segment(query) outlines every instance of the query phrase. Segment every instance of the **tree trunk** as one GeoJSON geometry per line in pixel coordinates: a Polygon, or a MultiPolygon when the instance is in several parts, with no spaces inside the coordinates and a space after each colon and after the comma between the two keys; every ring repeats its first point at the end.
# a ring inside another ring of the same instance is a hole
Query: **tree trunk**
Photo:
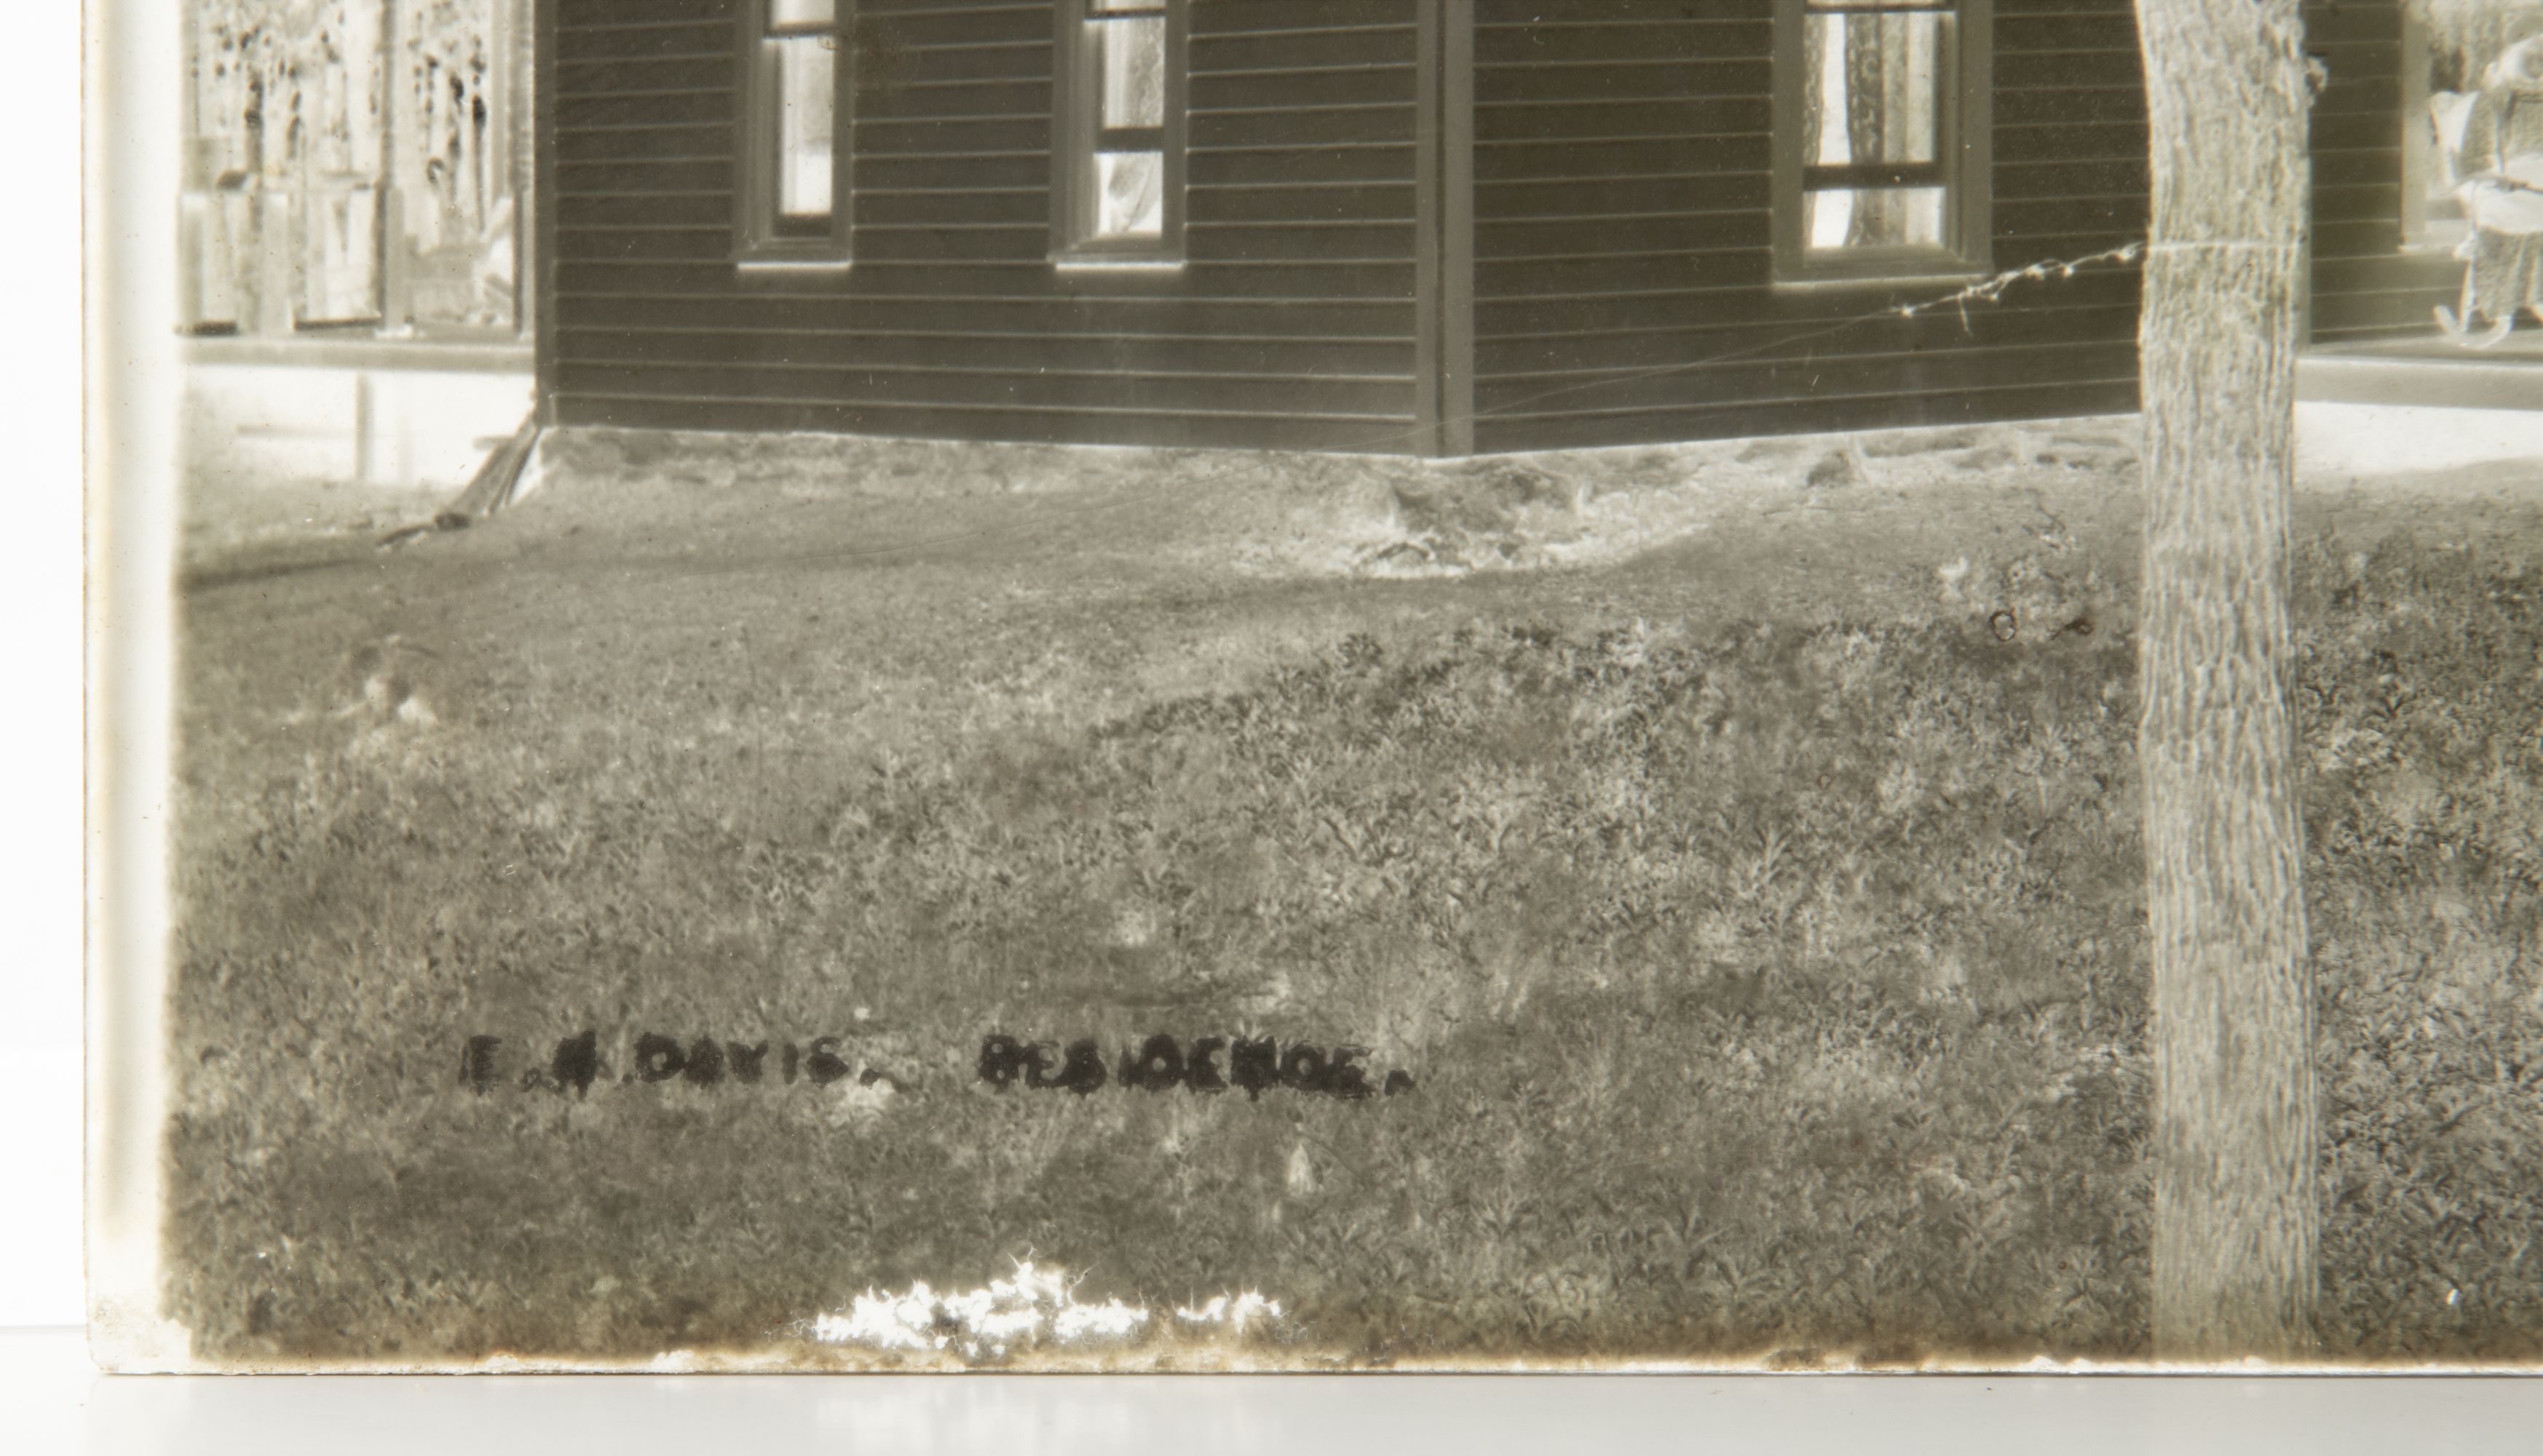
{"type": "Polygon", "coordinates": [[[2301,845],[2289,688],[2287,539],[2292,484],[2294,371],[2307,197],[2307,82],[2298,0],[2137,0],[2149,90],[2153,203],[2142,327],[2147,507],[2140,668],[2156,1083],[2152,1325],[2157,1358],[2170,1361],[2301,1356],[2311,1349],[2317,1283],[2312,1001],[2300,889],[2301,845]]]}

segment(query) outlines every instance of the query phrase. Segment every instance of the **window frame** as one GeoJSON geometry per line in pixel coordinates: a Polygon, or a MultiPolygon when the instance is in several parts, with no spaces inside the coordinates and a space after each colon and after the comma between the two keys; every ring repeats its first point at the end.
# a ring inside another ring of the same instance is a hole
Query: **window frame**
{"type": "Polygon", "coordinates": [[[773,0],[743,0],[739,7],[738,140],[734,257],[739,265],[842,266],[849,260],[851,231],[852,69],[846,58],[855,0],[833,0],[833,17],[825,32],[808,28],[775,29],[770,22],[773,0]],[[784,36],[829,35],[833,77],[831,207],[825,218],[791,217],[779,212],[779,107],[781,94],[776,49],[769,42],[784,36]]]}
{"type": "Polygon", "coordinates": [[[1812,0],[1775,0],[1771,116],[1773,278],[1778,285],[1848,283],[1878,284],[1920,279],[1958,279],[1984,275],[1992,268],[1992,0],[1951,0],[1947,5],[1863,3],[1812,7],[1812,0]],[[1943,246],[1899,246],[1811,251],[1805,229],[1808,197],[1838,187],[1811,186],[1806,161],[1809,94],[1807,26],[1813,15],[1842,10],[1870,14],[1933,9],[1952,14],[1947,75],[1937,81],[1942,112],[1931,184],[1906,174],[1925,172],[1926,163],[1907,169],[1873,165],[1815,170],[1859,174],[1857,185],[1939,185],[1945,190],[1943,246]]]}
{"type": "Polygon", "coordinates": [[[1100,197],[1096,157],[1103,149],[1101,48],[1090,41],[1089,25],[1105,18],[1085,0],[1059,0],[1054,64],[1050,257],[1060,265],[1179,265],[1184,257],[1189,73],[1189,0],[1153,0],[1133,11],[1113,13],[1129,19],[1148,12],[1163,16],[1165,26],[1163,123],[1155,140],[1162,157],[1162,217],[1157,237],[1101,237],[1094,232],[1100,197]]]}

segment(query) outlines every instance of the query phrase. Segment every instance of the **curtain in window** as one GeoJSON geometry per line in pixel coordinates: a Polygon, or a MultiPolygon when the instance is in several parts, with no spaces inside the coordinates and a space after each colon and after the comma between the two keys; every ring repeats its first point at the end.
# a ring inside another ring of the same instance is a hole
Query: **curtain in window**
{"type": "Polygon", "coordinates": [[[1812,167],[1880,169],[1888,177],[1814,188],[1810,202],[1809,245],[1818,249],[1945,245],[1945,190],[1941,183],[1943,107],[1956,82],[1949,73],[1952,13],[1929,0],[1829,0],[1807,16],[1804,75],[1807,124],[1806,158],[1812,167]]]}

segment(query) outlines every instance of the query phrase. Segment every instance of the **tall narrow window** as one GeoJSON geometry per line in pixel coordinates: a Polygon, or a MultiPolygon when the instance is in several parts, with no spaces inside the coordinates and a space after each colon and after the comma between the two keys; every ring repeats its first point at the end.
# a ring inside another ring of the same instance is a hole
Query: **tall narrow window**
{"type": "Polygon", "coordinates": [[[746,152],[740,178],[740,246],[745,259],[821,261],[844,259],[846,246],[845,149],[837,144],[842,128],[839,0],[745,0],[744,108],[742,130],[746,152]]]}
{"type": "Polygon", "coordinates": [[[1184,0],[1063,0],[1055,135],[1055,245],[1062,258],[1158,262],[1178,257],[1181,233],[1185,72],[1184,0]]]}
{"type": "Polygon", "coordinates": [[[1878,277],[1982,269],[1988,260],[1988,33],[1986,0],[1779,0],[1775,112],[1775,241],[1778,276],[1788,279],[1878,277]]]}

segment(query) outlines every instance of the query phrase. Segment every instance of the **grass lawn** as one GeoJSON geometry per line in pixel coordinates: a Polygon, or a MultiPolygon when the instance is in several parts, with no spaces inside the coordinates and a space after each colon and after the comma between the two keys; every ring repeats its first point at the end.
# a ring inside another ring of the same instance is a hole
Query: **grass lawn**
{"type": "MultiPolygon", "coordinates": [[[[809,1361],[1433,1362],[1529,1356],[1871,1361],[2141,1355],[2147,1346],[2147,986],[2133,733],[2134,465],[2117,425],[2093,424],[1507,460],[1443,472],[1396,461],[589,435],[558,445],[551,484],[491,522],[383,553],[343,517],[246,533],[195,522],[183,579],[170,1298],[207,1357],[303,1361],[781,1350],[809,1361]],[[1067,1273],[1069,1310],[1153,1310],[1146,1324],[903,1351],[843,1316],[863,1293],[984,1286],[1026,1262],[1067,1273]],[[1158,1034],[1255,1068],[1261,1039],[1354,1052],[1370,1097],[1300,1088],[1124,1088],[1124,1056],[1158,1034]],[[1168,1314],[1251,1290],[1280,1306],[1239,1338],[1168,1314]],[[1041,1070],[1001,1090],[980,1076],[987,1036],[1050,1046],[1041,1070]],[[1083,1087],[1065,1047],[1092,1038],[1105,1086],[1083,1087]],[[571,1038],[589,1029],[598,1062],[580,1093],[571,1038]]],[[[2321,997],[2327,1351],[2342,1358],[2543,1356],[2543,580],[2531,465],[2306,493],[2296,562],[2311,920],[2321,997]]]]}

